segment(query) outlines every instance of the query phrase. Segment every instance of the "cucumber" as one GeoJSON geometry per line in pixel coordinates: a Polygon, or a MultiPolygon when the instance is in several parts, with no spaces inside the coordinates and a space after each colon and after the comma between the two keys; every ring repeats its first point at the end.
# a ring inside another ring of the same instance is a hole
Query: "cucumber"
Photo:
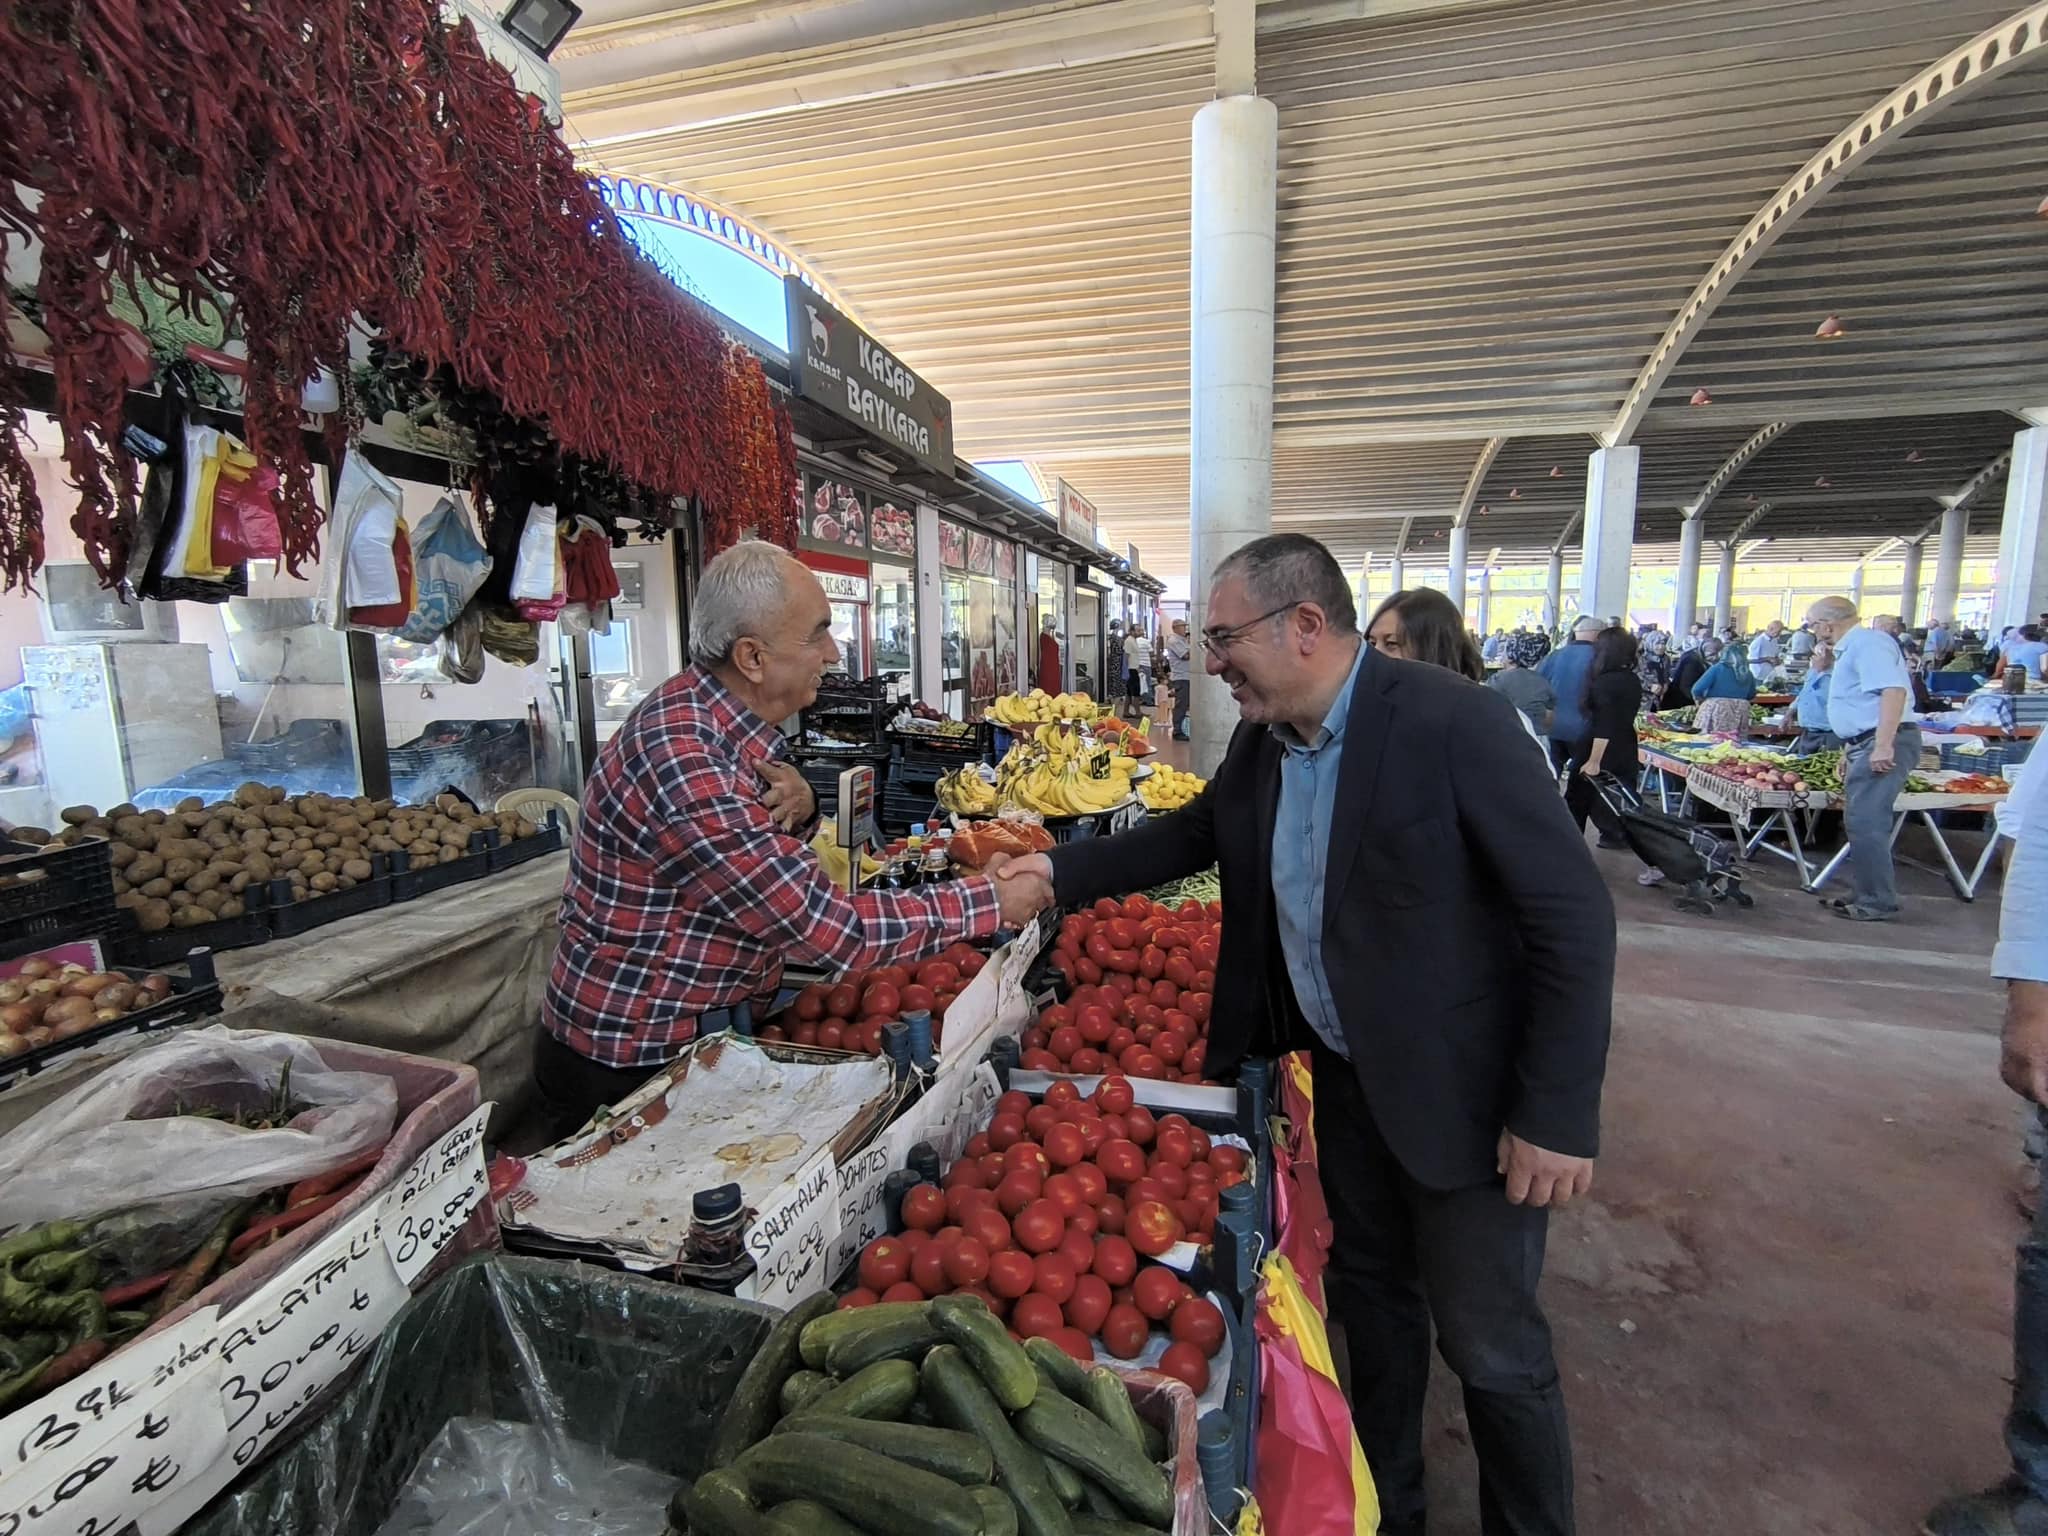
{"type": "Polygon", "coordinates": [[[918,1368],[906,1360],[887,1360],[875,1363],[807,1403],[802,1412],[874,1419],[899,1419],[916,1396],[919,1383],[918,1368]]]}
{"type": "Polygon", "coordinates": [[[740,1452],[766,1434],[775,1417],[783,1382],[798,1365],[800,1338],[807,1325],[829,1314],[835,1300],[826,1293],[811,1297],[786,1312],[772,1326],[742,1374],[707,1453],[706,1467],[713,1470],[730,1464],[740,1452]]]}
{"type": "Polygon", "coordinates": [[[988,1386],[995,1399],[1005,1410],[1016,1412],[1027,1407],[1038,1392],[1038,1376],[1031,1359],[980,1299],[958,1295],[939,1298],[930,1303],[932,1321],[943,1335],[961,1349],[988,1386]]]}
{"type": "Polygon", "coordinates": [[[1159,1536],[1163,1529],[1140,1524],[1124,1518],[1086,1514],[1075,1517],[1075,1536],[1159,1536]]]}
{"type": "Polygon", "coordinates": [[[1173,1510],[1172,1488],[1165,1474],[1095,1414],[1056,1395],[1037,1400],[1015,1417],[1017,1430],[1027,1443],[1097,1480],[1122,1506],[1157,1526],[1170,1526],[1173,1510]]]}
{"type": "Polygon", "coordinates": [[[1123,1509],[1094,1479],[1082,1477],[1083,1491],[1082,1512],[1112,1520],[1122,1520],[1127,1518],[1123,1509]]]}
{"type": "Polygon", "coordinates": [[[1054,1457],[1045,1457],[1047,1471],[1060,1502],[1070,1511],[1078,1510],[1084,1501],[1083,1479],[1072,1467],[1054,1457]]]}
{"type": "Polygon", "coordinates": [[[779,1395],[779,1405],[784,1416],[800,1411],[807,1404],[838,1385],[833,1378],[823,1373],[806,1368],[793,1371],[783,1382],[779,1395]]]}
{"type": "Polygon", "coordinates": [[[999,1481],[1016,1507],[1021,1536],[1072,1536],[1071,1520],[1053,1488],[1043,1457],[1019,1438],[986,1385],[956,1345],[938,1345],[926,1355],[921,1374],[924,1396],[938,1418],[951,1428],[978,1435],[991,1449],[999,1481]]]}
{"type": "Polygon", "coordinates": [[[1145,1455],[1152,1463],[1164,1465],[1172,1458],[1167,1436],[1163,1429],[1147,1421],[1141,1421],[1145,1455]]]}
{"type": "Polygon", "coordinates": [[[778,1536],[864,1536],[860,1529],[825,1506],[810,1500],[792,1500],[775,1506],[768,1513],[768,1522],[778,1536]]]}
{"type": "MultiPolygon", "coordinates": [[[[743,1477],[728,1469],[715,1469],[704,1474],[679,1499],[687,1515],[689,1536],[780,1536],[753,1504],[750,1486],[743,1477]]],[[[670,1519],[674,1521],[673,1500],[670,1519]]]]}
{"type": "Polygon", "coordinates": [[[1103,1366],[1098,1366],[1084,1373],[1084,1393],[1072,1399],[1088,1409],[1122,1436],[1133,1448],[1151,1459],[1144,1432],[1144,1425],[1137,1414],[1126,1383],[1115,1371],[1103,1366]]]}
{"type": "Polygon", "coordinates": [[[1089,1369],[1051,1341],[1042,1337],[1035,1337],[1025,1341],[1022,1347],[1030,1358],[1063,1394],[1085,1406],[1089,1405],[1088,1384],[1089,1369]]]}
{"type": "Polygon", "coordinates": [[[834,1341],[924,1310],[926,1303],[885,1303],[839,1311],[830,1311],[814,1318],[801,1328],[800,1351],[803,1364],[811,1369],[823,1371],[827,1368],[829,1349],[834,1341]]]}
{"type": "Polygon", "coordinates": [[[926,1308],[919,1308],[910,1315],[888,1319],[870,1328],[835,1338],[827,1349],[827,1367],[831,1374],[845,1379],[879,1361],[893,1359],[921,1360],[924,1353],[941,1339],[926,1308]]]}
{"type": "Polygon", "coordinates": [[[784,1420],[774,1432],[813,1434],[852,1444],[964,1485],[992,1483],[995,1469],[990,1449],[978,1436],[949,1429],[922,1427],[837,1415],[803,1412],[784,1420]]]}
{"type": "Polygon", "coordinates": [[[984,1520],[984,1536],[1018,1536],[1018,1517],[1017,1508],[1008,1495],[999,1489],[984,1486],[968,1490],[979,1504],[984,1520]]]}
{"type": "Polygon", "coordinates": [[[967,1491],[941,1477],[896,1462],[878,1453],[815,1435],[792,1433],[773,1436],[744,1452],[736,1466],[751,1491],[777,1501],[803,1499],[816,1501],[866,1529],[890,1532],[894,1536],[983,1536],[980,1506],[967,1491]]]}

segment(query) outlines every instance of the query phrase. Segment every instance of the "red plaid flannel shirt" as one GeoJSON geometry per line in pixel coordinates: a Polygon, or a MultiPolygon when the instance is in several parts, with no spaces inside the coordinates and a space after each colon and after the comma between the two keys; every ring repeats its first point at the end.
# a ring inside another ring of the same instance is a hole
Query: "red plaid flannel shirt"
{"type": "Polygon", "coordinates": [[[694,1036],[699,1013],[773,995],[786,957],[843,972],[918,958],[955,942],[992,935],[1001,921],[993,886],[984,880],[962,880],[904,891],[848,895],[833,884],[810,848],[772,823],[755,767],[782,747],[780,732],[752,713],[719,681],[692,664],[647,697],[603,749],[585,789],[560,916],[561,933],[543,1003],[543,1023],[557,1038],[584,1056],[613,1067],[651,1066],[667,1061],[694,1036]]]}

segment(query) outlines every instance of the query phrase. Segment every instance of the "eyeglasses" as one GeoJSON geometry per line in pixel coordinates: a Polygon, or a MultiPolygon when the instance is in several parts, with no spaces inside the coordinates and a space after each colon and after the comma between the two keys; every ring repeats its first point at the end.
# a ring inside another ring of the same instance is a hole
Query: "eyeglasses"
{"type": "Polygon", "coordinates": [[[1295,600],[1275,608],[1243,624],[1203,631],[1198,642],[1205,651],[1219,656],[1226,655],[1234,645],[1244,638],[1260,624],[1300,606],[1303,600],[1295,600]]]}

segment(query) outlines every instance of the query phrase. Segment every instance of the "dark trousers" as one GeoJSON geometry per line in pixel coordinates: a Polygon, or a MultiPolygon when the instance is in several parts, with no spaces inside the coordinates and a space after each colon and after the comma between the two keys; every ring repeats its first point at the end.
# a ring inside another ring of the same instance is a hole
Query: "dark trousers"
{"type": "Polygon", "coordinates": [[[542,1026],[535,1046],[534,1079],[547,1129],[548,1145],[566,1138],[582,1128],[598,1109],[618,1102],[646,1082],[664,1063],[646,1067],[616,1068],[600,1064],[576,1052],[542,1026]]]}
{"type": "MultiPolygon", "coordinates": [[[[2006,1424],[2006,1438],[2015,1472],[2035,1500],[2048,1509],[2048,1200],[2039,1201],[2031,1230],[2018,1247],[2014,1328],[2014,1393],[2006,1424]]],[[[2035,1110],[2028,1140],[2028,1156],[2039,1159],[2038,1143],[2048,1136],[2048,1111],[2035,1110]]]]}
{"type": "Polygon", "coordinates": [[[1407,1175],[1378,1132],[1352,1066],[1327,1050],[1315,1051],[1314,1074],[1319,1166],[1333,1221],[1334,1242],[1326,1281],[1332,1316],[1345,1330],[1355,1423],[1382,1504],[1382,1536],[1422,1536],[1426,1523],[1421,1435],[1433,1321],[1438,1352],[1460,1380],[1480,1477],[1481,1527],[1486,1536],[1570,1536],[1574,1529],[1572,1468],[1565,1410],[1546,1320],[1536,1299],[1548,1225],[1545,1211],[1509,1204],[1501,1181],[1449,1192],[1426,1189],[1407,1175]]]}
{"type": "Polygon", "coordinates": [[[1175,736],[1186,735],[1190,705],[1190,694],[1191,684],[1189,680],[1181,679],[1170,682],[1173,703],[1172,714],[1172,731],[1175,736]]]}
{"type": "MultiPolygon", "coordinates": [[[[1612,839],[1625,838],[1621,821],[1591,780],[1578,771],[1580,760],[1575,754],[1567,763],[1566,802],[1582,832],[1589,817],[1601,834],[1612,839]]],[[[1615,776],[1634,790],[1640,776],[1640,762],[1633,765],[1620,765],[1614,770],[1615,776]]]]}

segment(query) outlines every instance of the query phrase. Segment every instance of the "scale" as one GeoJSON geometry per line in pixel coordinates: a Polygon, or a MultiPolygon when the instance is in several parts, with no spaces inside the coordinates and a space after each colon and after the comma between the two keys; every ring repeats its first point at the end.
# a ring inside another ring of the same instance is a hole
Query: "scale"
{"type": "Polygon", "coordinates": [[[848,886],[849,895],[859,889],[861,857],[879,836],[875,818],[876,776],[873,766],[860,765],[846,768],[839,774],[836,825],[837,843],[847,852],[848,886]]]}

